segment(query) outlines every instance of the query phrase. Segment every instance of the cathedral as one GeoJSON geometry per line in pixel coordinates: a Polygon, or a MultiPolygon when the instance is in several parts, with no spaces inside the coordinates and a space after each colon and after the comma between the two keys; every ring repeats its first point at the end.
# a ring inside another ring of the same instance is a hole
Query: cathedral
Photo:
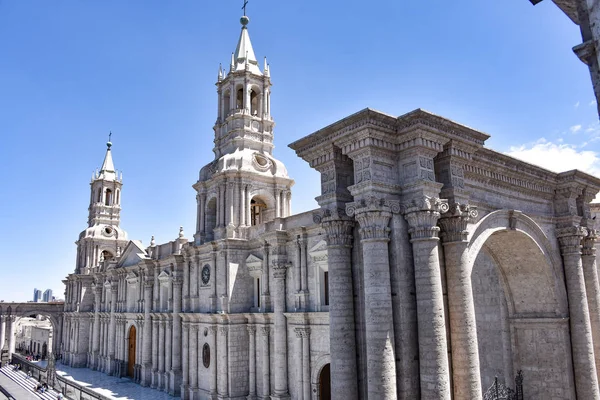
{"type": "Polygon", "coordinates": [[[218,117],[214,126],[214,160],[203,166],[193,187],[196,192],[197,218],[193,240],[181,232],[172,242],[147,246],[129,238],[120,224],[123,179],[114,166],[110,141],[101,167],[91,178],[88,226],[78,237],[75,271],[65,279],[66,296],[60,345],[61,363],[123,377],[183,399],[292,399],[297,400],[480,399],[495,380],[505,390],[530,399],[600,399],[600,289],[596,265],[595,234],[590,203],[600,190],[600,179],[575,170],[557,174],[484,147],[487,134],[419,109],[397,117],[366,108],[288,145],[321,176],[317,210],[291,215],[291,189],[294,183],[282,161],[275,159],[269,64],[258,63],[248,32],[249,17],[242,16],[240,36],[228,69],[218,69],[218,117]]]}

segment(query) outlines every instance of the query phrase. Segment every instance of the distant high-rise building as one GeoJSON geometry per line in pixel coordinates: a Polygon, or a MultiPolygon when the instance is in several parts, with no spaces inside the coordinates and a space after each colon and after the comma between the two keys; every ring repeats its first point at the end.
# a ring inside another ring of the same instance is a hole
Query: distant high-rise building
{"type": "Polygon", "coordinates": [[[48,289],[43,292],[42,302],[49,302],[53,300],[53,291],[50,289],[48,289]]]}
{"type": "Polygon", "coordinates": [[[41,302],[42,300],[42,291],[36,288],[34,289],[33,302],[41,302]]]}

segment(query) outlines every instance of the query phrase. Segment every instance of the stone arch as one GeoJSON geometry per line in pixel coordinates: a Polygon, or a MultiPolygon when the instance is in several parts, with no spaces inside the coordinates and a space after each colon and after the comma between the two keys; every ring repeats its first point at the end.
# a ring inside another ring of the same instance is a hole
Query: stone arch
{"type": "Polygon", "coordinates": [[[553,245],[542,229],[534,220],[518,211],[510,210],[500,210],[488,214],[477,223],[470,236],[467,267],[471,274],[482,386],[484,390],[492,384],[495,375],[509,386],[514,387],[514,374],[521,369],[528,378],[525,382],[525,390],[531,399],[542,399],[551,397],[555,387],[572,387],[572,378],[570,337],[568,321],[568,305],[560,255],[557,245],[553,245]],[[552,374],[556,383],[543,385],[548,374],[552,374]]]}
{"type": "Polygon", "coordinates": [[[257,84],[251,84],[248,89],[250,92],[250,109],[251,115],[254,115],[258,116],[262,115],[263,110],[262,109],[262,90],[257,84]]]}
{"type": "Polygon", "coordinates": [[[313,399],[320,400],[319,396],[320,390],[320,383],[319,379],[322,371],[325,366],[331,364],[331,355],[328,353],[319,355],[311,364],[311,390],[313,394],[313,399]]]}
{"type": "Polygon", "coordinates": [[[273,220],[275,217],[275,199],[272,193],[267,190],[263,188],[259,188],[254,190],[250,193],[250,203],[247,207],[251,207],[251,224],[252,226],[267,222],[273,220]],[[256,218],[256,213],[252,210],[253,204],[260,204],[260,212],[261,214],[260,218],[256,218]]]}
{"type": "MultiPolygon", "coordinates": [[[[59,302],[55,305],[40,304],[37,308],[34,302],[30,304],[26,303],[24,304],[13,307],[9,306],[4,313],[0,307],[0,315],[9,316],[13,316],[17,318],[26,317],[33,315],[40,315],[47,318],[50,322],[52,327],[52,347],[50,351],[55,355],[60,353],[60,347],[62,339],[62,328],[63,314],[62,310],[63,304],[59,302]],[[56,310],[48,310],[49,307],[56,308],[56,310]]],[[[17,322],[15,320],[15,328],[17,322]]]]}
{"type": "Polygon", "coordinates": [[[204,208],[204,214],[205,222],[204,229],[205,241],[210,241],[214,240],[214,230],[217,226],[218,223],[217,218],[217,198],[216,193],[213,192],[207,196],[204,208]]]}

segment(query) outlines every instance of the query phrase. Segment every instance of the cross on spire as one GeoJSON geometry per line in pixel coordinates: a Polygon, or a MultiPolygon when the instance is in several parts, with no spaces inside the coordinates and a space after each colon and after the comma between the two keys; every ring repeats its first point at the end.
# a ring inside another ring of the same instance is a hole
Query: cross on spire
{"type": "Polygon", "coordinates": [[[244,0],[243,6],[242,8],[244,12],[244,16],[246,16],[246,7],[248,3],[248,0],[244,0]]]}
{"type": "Polygon", "coordinates": [[[108,139],[109,143],[111,140],[112,133],[113,132],[109,131],[109,141],[108,139]]]}

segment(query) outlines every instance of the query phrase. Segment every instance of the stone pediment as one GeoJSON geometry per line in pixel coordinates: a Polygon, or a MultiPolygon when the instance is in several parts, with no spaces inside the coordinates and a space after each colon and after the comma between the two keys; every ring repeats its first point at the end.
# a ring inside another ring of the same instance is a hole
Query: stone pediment
{"type": "Polygon", "coordinates": [[[308,252],[313,262],[326,262],[328,259],[327,242],[324,240],[320,240],[316,245],[311,248],[308,252]]]}
{"type": "Polygon", "coordinates": [[[162,283],[169,281],[171,279],[171,275],[167,271],[163,270],[158,276],[158,280],[162,283]]]}
{"type": "Polygon", "coordinates": [[[116,267],[119,268],[126,267],[138,264],[143,260],[145,260],[149,258],[145,250],[142,246],[141,241],[133,240],[128,243],[123,252],[116,267]]]}
{"type": "Polygon", "coordinates": [[[132,272],[130,272],[126,275],[126,279],[129,284],[134,284],[138,282],[139,281],[139,277],[136,273],[132,272]]]}
{"type": "Polygon", "coordinates": [[[247,267],[250,274],[251,275],[255,277],[259,277],[262,273],[262,268],[263,260],[260,258],[254,255],[250,254],[246,259],[245,263],[247,267]]]}

